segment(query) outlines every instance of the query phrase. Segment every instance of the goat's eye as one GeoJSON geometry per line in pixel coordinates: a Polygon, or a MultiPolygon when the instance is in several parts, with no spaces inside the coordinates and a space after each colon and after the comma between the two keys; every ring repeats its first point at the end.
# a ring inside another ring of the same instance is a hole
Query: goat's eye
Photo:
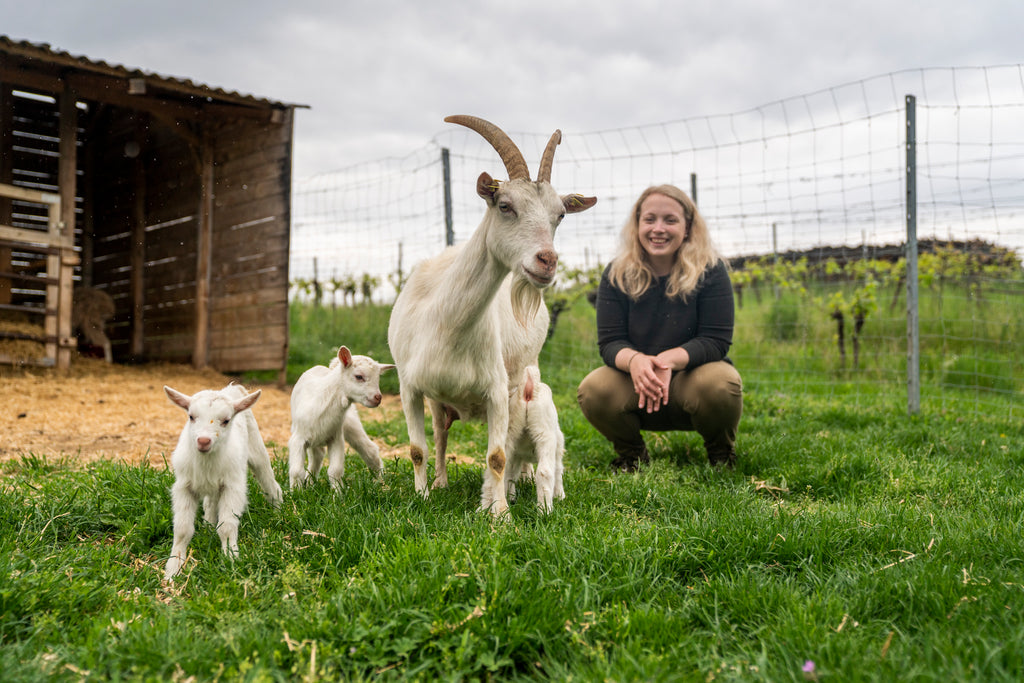
{"type": "Polygon", "coordinates": [[[221,426],[224,427],[228,426],[230,420],[226,419],[223,419],[221,422],[221,426]]]}
{"type": "Polygon", "coordinates": [[[195,422],[196,417],[192,415],[188,415],[190,423],[191,422],[195,422]]]}
{"type": "Polygon", "coordinates": [[[366,381],[366,377],[361,374],[357,374],[354,376],[357,382],[364,382],[366,381]]]}
{"type": "Polygon", "coordinates": [[[504,214],[509,214],[514,213],[513,209],[510,203],[506,201],[502,201],[498,203],[499,212],[500,210],[504,214]]]}

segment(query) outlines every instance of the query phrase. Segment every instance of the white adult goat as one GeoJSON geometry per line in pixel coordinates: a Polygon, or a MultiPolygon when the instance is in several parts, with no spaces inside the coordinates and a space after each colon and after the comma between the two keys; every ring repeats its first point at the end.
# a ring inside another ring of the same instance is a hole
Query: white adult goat
{"type": "Polygon", "coordinates": [[[320,470],[326,449],[328,460],[328,477],[334,490],[341,488],[345,464],[345,442],[350,443],[375,476],[383,469],[378,447],[366,433],[354,404],[358,403],[371,408],[379,406],[382,399],[379,384],[380,373],[395,367],[389,364],[380,364],[370,357],[352,354],[347,347],[341,346],[328,367],[317,365],[305,371],[293,387],[290,400],[291,412],[291,435],[289,441],[289,478],[291,488],[295,488],[316,477],[320,470]]]}
{"type": "Polygon", "coordinates": [[[170,400],[186,411],[188,418],[172,456],[175,482],[171,490],[173,514],[173,547],[165,568],[165,580],[171,580],[178,574],[186,559],[186,551],[195,531],[194,522],[200,500],[203,505],[205,519],[216,528],[221,539],[223,552],[231,558],[238,554],[237,537],[240,517],[247,507],[247,469],[251,469],[267,500],[276,508],[282,502],[282,491],[274,476],[270,459],[251,408],[262,393],[258,390],[250,394],[238,385],[232,384],[219,391],[204,390],[188,396],[165,385],[164,389],[170,400]]]}
{"type": "Polygon", "coordinates": [[[435,488],[447,486],[446,452],[449,427],[455,418],[487,420],[488,445],[480,508],[498,516],[508,511],[504,477],[509,421],[509,377],[520,378],[527,365],[535,365],[546,335],[549,317],[540,292],[554,281],[558,257],[553,244],[554,231],[566,213],[582,212],[596,204],[596,198],[573,195],[559,196],[550,184],[554,152],[562,137],[559,130],[552,135],[543,154],[537,182],[532,181],[523,155],[503,131],[483,119],[459,115],[444,119],[476,131],[497,151],[509,175],[508,182],[497,182],[485,172],[477,178],[476,192],[488,205],[479,227],[466,243],[445,250],[442,254],[417,265],[395,302],[389,324],[389,344],[398,370],[417,491],[427,497],[426,444],[423,399],[429,399],[435,437],[435,488]]]}

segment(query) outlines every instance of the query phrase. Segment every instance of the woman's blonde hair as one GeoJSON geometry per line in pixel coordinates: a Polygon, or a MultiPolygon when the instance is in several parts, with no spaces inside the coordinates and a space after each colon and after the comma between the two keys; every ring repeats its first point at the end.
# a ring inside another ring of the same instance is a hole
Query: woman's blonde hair
{"type": "Polygon", "coordinates": [[[639,221],[642,203],[652,194],[660,194],[676,201],[682,206],[685,224],[684,240],[669,274],[666,293],[671,298],[686,298],[697,286],[706,269],[722,259],[712,242],[707,226],[692,200],[680,188],[666,184],[647,188],[638,198],[622,230],[620,251],[610,265],[609,276],[612,284],[635,300],[644,294],[654,283],[656,276],[639,239],[639,221]]]}

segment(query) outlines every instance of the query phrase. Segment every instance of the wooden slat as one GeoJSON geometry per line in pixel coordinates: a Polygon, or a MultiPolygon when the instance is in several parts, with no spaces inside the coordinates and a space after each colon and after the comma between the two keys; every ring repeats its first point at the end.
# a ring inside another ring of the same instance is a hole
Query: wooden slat
{"type": "Polygon", "coordinates": [[[264,329],[267,334],[272,334],[275,330],[269,329],[287,318],[287,305],[284,301],[279,304],[218,309],[212,312],[211,317],[212,338],[220,334],[233,335],[243,330],[257,330],[264,329]]]}
{"type": "Polygon", "coordinates": [[[0,247],[12,248],[19,251],[30,252],[36,254],[58,254],[61,248],[53,246],[32,244],[27,244],[23,242],[10,240],[0,239],[0,247]]]}
{"type": "Polygon", "coordinates": [[[211,351],[211,364],[222,372],[238,372],[250,370],[277,370],[285,366],[286,347],[283,343],[279,346],[270,344],[266,344],[211,351]]]}
{"type": "Polygon", "coordinates": [[[29,244],[35,244],[56,247],[72,247],[73,233],[62,235],[54,235],[47,232],[25,229],[8,226],[0,226],[0,239],[6,241],[29,244]]]}
{"type": "Polygon", "coordinates": [[[245,182],[244,187],[240,185],[236,187],[222,187],[217,194],[217,206],[222,209],[252,202],[264,200],[268,198],[286,196],[289,192],[289,188],[283,187],[279,179],[268,179],[260,182],[245,182]]]}
{"type": "Polygon", "coordinates": [[[248,223],[261,219],[272,217],[283,219],[287,213],[287,198],[283,195],[275,195],[258,200],[230,206],[216,206],[216,222],[218,226],[226,227],[248,223]]]}
{"type": "Polygon", "coordinates": [[[45,356],[34,359],[15,358],[6,354],[0,354],[0,364],[13,365],[25,365],[47,367],[53,367],[55,364],[55,360],[45,356]]]}
{"type": "Polygon", "coordinates": [[[277,253],[287,252],[290,236],[287,230],[281,230],[284,226],[276,221],[254,225],[229,231],[221,231],[214,244],[218,254],[232,253],[232,260],[239,257],[270,251],[277,253]]]}
{"type": "Polygon", "coordinates": [[[236,125],[227,127],[221,131],[220,141],[225,144],[218,144],[217,164],[224,177],[240,176],[245,177],[251,176],[254,170],[261,167],[279,167],[290,159],[288,139],[280,134],[282,129],[278,127],[236,125]]]}
{"type": "Polygon", "coordinates": [[[0,183],[0,194],[15,199],[21,199],[25,201],[48,204],[57,204],[61,201],[59,195],[52,193],[42,192],[4,183],[0,183]]]}
{"type": "Polygon", "coordinates": [[[9,280],[15,280],[31,282],[42,284],[56,284],[59,280],[46,276],[31,275],[12,271],[0,271],[0,278],[5,278],[9,280]]]}

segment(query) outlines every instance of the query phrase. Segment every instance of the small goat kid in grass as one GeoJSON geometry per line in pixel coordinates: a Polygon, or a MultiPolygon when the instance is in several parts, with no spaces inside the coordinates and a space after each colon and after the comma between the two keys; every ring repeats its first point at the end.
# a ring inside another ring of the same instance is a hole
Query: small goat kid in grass
{"type": "Polygon", "coordinates": [[[515,482],[530,474],[531,465],[537,465],[533,477],[536,489],[538,506],[546,513],[552,510],[554,499],[564,499],[563,476],[564,436],[559,427],[557,414],[550,387],[541,381],[539,367],[531,365],[526,368],[522,380],[510,391],[509,412],[509,456],[504,475],[506,492],[510,499],[515,496],[515,482]]]}
{"type": "Polygon", "coordinates": [[[221,539],[223,552],[230,557],[237,556],[239,519],[247,506],[247,469],[251,469],[267,500],[276,508],[282,500],[282,491],[273,474],[270,458],[251,409],[262,393],[258,390],[249,394],[239,385],[232,384],[220,391],[204,390],[189,396],[166,386],[164,390],[171,401],[186,411],[188,418],[172,456],[175,483],[171,489],[174,535],[171,557],[166,563],[165,579],[170,580],[178,574],[186,559],[188,546],[194,534],[195,516],[201,499],[206,521],[215,526],[221,539]]]}
{"type": "Polygon", "coordinates": [[[380,373],[396,366],[388,364],[381,364],[366,356],[353,356],[348,348],[342,345],[328,367],[318,365],[304,372],[294,386],[291,395],[291,435],[289,441],[289,471],[290,487],[296,488],[319,473],[326,449],[328,460],[328,479],[335,490],[341,487],[344,474],[346,441],[353,447],[375,476],[379,476],[382,466],[378,446],[367,436],[353,403],[358,403],[371,408],[379,406],[382,399],[379,387],[380,373]],[[308,470],[304,463],[308,455],[308,470]]]}
{"type": "Polygon", "coordinates": [[[509,181],[498,182],[485,172],[477,178],[476,190],[487,206],[483,219],[469,240],[417,265],[395,301],[389,325],[389,344],[398,369],[417,492],[428,496],[424,399],[429,401],[435,440],[435,488],[448,486],[446,455],[448,431],[454,418],[481,419],[487,422],[487,451],[480,507],[498,517],[508,511],[505,476],[509,429],[509,386],[517,383],[527,365],[536,365],[547,331],[549,315],[541,292],[554,281],[558,257],[553,242],[555,230],[566,214],[582,212],[595,204],[597,199],[574,194],[559,196],[550,183],[554,152],[562,136],[556,130],[544,150],[536,183],[531,180],[523,154],[502,130],[481,118],[459,115],[445,119],[476,131],[497,151],[509,174],[509,181]]]}

